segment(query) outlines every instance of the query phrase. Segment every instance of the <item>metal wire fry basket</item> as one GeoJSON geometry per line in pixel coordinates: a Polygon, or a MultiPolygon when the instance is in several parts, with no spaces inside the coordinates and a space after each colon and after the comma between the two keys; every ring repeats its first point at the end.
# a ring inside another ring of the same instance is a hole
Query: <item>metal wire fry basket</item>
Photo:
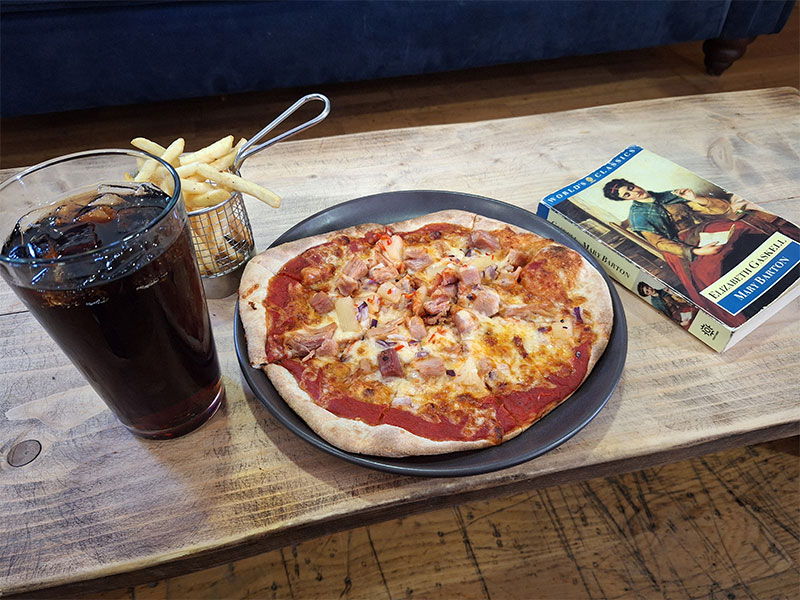
{"type": "Polygon", "coordinates": [[[236,291],[243,267],[253,255],[254,241],[251,227],[245,204],[241,193],[234,191],[228,199],[215,206],[189,212],[189,220],[196,257],[207,296],[211,298],[219,298],[227,296],[236,291]]]}
{"type": "MultiPolygon", "coordinates": [[[[188,212],[194,247],[206,294],[210,298],[223,298],[235,292],[245,265],[255,252],[252,230],[244,201],[241,192],[234,191],[228,199],[211,207],[188,212]]],[[[330,113],[330,100],[322,94],[309,94],[301,98],[244,144],[237,153],[232,170],[238,176],[242,165],[248,157],[321,122],[330,113]],[[325,107],[316,117],[266,141],[262,139],[303,105],[312,101],[321,101],[325,107]]]]}

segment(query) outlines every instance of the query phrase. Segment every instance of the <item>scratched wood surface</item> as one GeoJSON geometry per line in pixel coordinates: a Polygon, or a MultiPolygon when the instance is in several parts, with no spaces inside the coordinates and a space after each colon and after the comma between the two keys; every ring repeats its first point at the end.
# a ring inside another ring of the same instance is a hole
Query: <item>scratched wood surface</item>
{"type": "Polygon", "coordinates": [[[333,599],[465,598],[478,599],[506,598],[589,599],[628,598],[766,598],[790,600],[800,588],[800,505],[797,501],[800,466],[797,437],[731,450],[655,468],[475,502],[325,536],[193,574],[106,592],[80,595],[82,600],[164,600],[242,598],[322,600],[333,599]]]}
{"type": "MultiPolygon", "coordinates": [[[[209,302],[228,393],[226,408],[198,432],[171,442],[134,440],[105,410],[66,359],[4,287],[0,291],[0,371],[4,376],[0,407],[0,452],[4,457],[19,440],[38,439],[44,447],[40,458],[17,470],[0,460],[0,591],[5,593],[72,584],[67,593],[91,587],[135,584],[217,564],[325,534],[443,506],[637,469],[726,448],[797,433],[800,354],[796,301],[723,356],[716,354],[622,289],[630,337],[626,368],[617,391],[597,418],[572,440],[537,460],[498,472],[469,478],[419,479],[390,475],[356,467],[317,451],[290,433],[266,413],[243,382],[232,346],[233,298],[209,302]]],[[[260,249],[293,224],[321,209],[360,195],[399,189],[446,189],[485,195],[533,210],[539,198],[597,167],[629,143],[639,143],[776,212],[798,221],[797,185],[800,148],[798,91],[787,88],[639,102],[503,120],[376,132],[288,142],[248,161],[244,173],[285,197],[280,211],[253,202],[248,207],[260,249]]]]}

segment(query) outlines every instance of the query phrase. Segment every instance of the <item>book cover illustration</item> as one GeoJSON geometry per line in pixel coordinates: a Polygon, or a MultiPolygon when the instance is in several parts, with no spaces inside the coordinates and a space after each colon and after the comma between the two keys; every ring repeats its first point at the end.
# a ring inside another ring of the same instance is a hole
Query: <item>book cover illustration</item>
{"type": "Polygon", "coordinates": [[[736,332],[742,330],[742,336],[800,292],[800,229],[792,223],[704,179],[695,173],[638,146],[631,146],[596,171],[541,200],[537,213],[573,236],[595,255],[609,274],[650,304],[712,347],[720,351],[739,341],[736,332]]]}

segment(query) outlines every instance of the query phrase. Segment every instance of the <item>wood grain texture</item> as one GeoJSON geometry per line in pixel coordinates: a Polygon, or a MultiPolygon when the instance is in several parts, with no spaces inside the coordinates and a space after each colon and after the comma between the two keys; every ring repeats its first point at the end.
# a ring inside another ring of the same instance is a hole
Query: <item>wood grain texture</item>
{"type": "MultiPolygon", "coordinates": [[[[517,467],[477,477],[435,480],[400,477],[355,467],[313,449],[269,417],[244,384],[232,346],[233,298],[209,302],[227,390],[227,407],[202,429],[176,441],[150,442],[134,439],[82,389],[86,385],[33,319],[5,291],[0,297],[0,371],[5,379],[0,405],[0,452],[4,456],[17,441],[32,438],[43,441],[43,454],[27,467],[15,468],[0,460],[0,502],[3,518],[0,558],[0,589],[5,593],[72,584],[68,595],[93,586],[128,585],[208,567],[318,536],[395,517],[504,494],[643,468],[724,448],[797,433],[800,355],[796,302],[727,353],[718,356],[629,293],[621,290],[630,336],[628,363],[619,388],[599,416],[571,441],[538,459],[517,467]],[[58,421],[46,418],[58,410],[58,421]]],[[[448,189],[491,196],[532,210],[540,197],[591,170],[629,143],[637,142],[772,210],[798,221],[797,182],[800,100],[795,89],[776,89],[650,101],[474,123],[414,128],[286,142],[246,163],[245,174],[285,196],[280,211],[252,202],[248,206],[258,246],[263,248],[288,227],[321,209],[356,196],[395,189],[448,189]]]]}
{"type": "Polygon", "coordinates": [[[533,491],[487,501],[478,501],[321,537],[197,573],[110,592],[80,595],[83,600],[160,600],[238,598],[325,600],[329,599],[472,598],[612,599],[616,598],[791,598],[800,585],[800,507],[797,502],[799,470],[797,437],[773,443],[732,450],[661,467],[533,491]]]}

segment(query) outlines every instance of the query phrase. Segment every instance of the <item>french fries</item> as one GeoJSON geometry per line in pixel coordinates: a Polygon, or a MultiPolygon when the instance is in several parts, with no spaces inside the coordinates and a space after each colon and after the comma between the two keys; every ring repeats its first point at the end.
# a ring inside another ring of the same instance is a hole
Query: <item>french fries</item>
{"type": "Polygon", "coordinates": [[[159,156],[160,156],[165,152],[166,148],[146,138],[139,137],[132,140],[131,143],[134,147],[146,152],[159,156]]]}
{"type": "Polygon", "coordinates": [[[219,171],[207,164],[203,163],[195,163],[196,167],[195,173],[226,188],[253,196],[262,201],[275,208],[279,208],[281,201],[280,197],[264,187],[249,181],[227,171],[219,171]]]}
{"type": "MultiPolygon", "coordinates": [[[[132,146],[159,157],[174,167],[180,179],[183,199],[190,216],[190,223],[198,262],[202,275],[209,276],[224,272],[247,259],[249,250],[253,247],[252,235],[248,226],[223,204],[235,194],[247,194],[277,209],[281,203],[280,197],[271,191],[230,171],[238,152],[247,140],[242,139],[234,145],[234,136],[229,135],[197,151],[186,153],[184,138],[178,138],[166,147],[146,138],[140,137],[131,140],[132,146]],[[199,214],[190,214],[200,210],[205,210],[199,214]]],[[[154,159],[140,161],[137,173],[127,175],[126,180],[141,182],[148,181],[157,185],[166,193],[174,193],[174,181],[164,167],[154,159]]]]}
{"type": "Polygon", "coordinates": [[[247,141],[243,138],[226,154],[210,163],[211,166],[218,170],[222,171],[230,168],[234,163],[237,153],[246,142],[247,141]]]}
{"type": "Polygon", "coordinates": [[[234,137],[230,135],[198,151],[186,154],[180,158],[180,164],[185,165],[196,162],[204,163],[208,163],[221,157],[229,153],[232,149],[234,137]]]}
{"type": "MultiPolygon", "coordinates": [[[[192,152],[185,152],[185,142],[183,138],[178,138],[166,147],[146,138],[138,137],[132,140],[131,144],[138,149],[154,154],[174,167],[181,181],[184,201],[189,212],[214,206],[224,201],[236,192],[249,195],[275,208],[280,206],[281,200],[278,195],[264,187],[230,172],[237,153],[247,140],[242,139],[234,145],[234,135],[229,135],[199,150],[192,152]]],[[[150,181],[168,193],[173,192],[171,179],[165,169],[152,159],[144,162],[131,180],[138,182],[150,181]]]]}

